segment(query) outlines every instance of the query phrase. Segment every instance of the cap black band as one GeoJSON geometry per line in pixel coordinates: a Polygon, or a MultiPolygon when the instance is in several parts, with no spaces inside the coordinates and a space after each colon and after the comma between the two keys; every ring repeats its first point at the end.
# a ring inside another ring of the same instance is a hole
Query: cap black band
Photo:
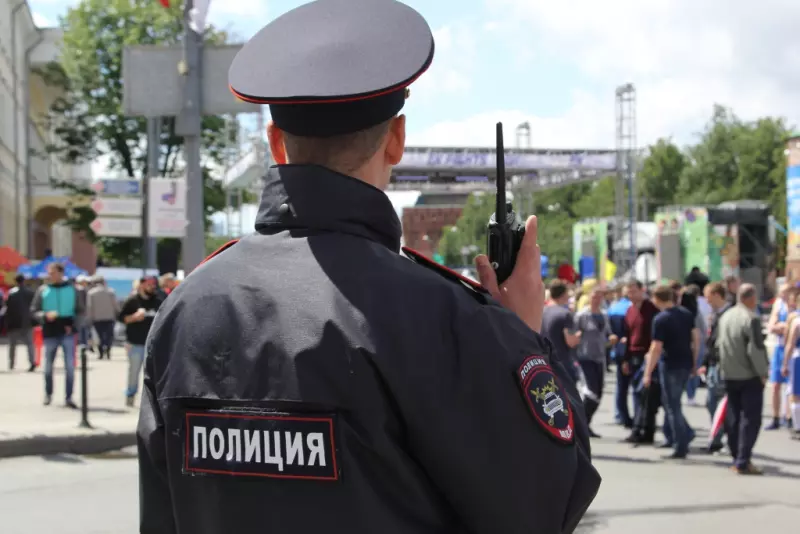
{"type": "Polygon", "coordinates": [[[277,127],[290,134],[306,137],[330,137],[360,131],[387,121],[398,113],[404,106],[406,98],[406,87],[377,97],[336,103],[294,104],[269,104],[272,119],[277,127]]]}

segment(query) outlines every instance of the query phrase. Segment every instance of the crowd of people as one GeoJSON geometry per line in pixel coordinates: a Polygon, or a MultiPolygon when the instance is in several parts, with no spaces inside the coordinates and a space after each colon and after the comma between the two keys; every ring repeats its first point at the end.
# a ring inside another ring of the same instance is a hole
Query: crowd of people
{"type": "Polygon", "coordinates": [[[720,453],[727,446],[733,460],[732,469],[739,474],[758,474],[762,471],[751,462],[752,452],[761,429],[765,386],[771,382],[774,417],[764,430],[789,429],[792,437],[800,440],[800,378],[791,378],[800,375],[800,312],[796,306],[800,289],[785,285],[773,307],[767,330],[776,336],[773,354],[768,354],[756,288],[731,276],[723,282],[712,282],[698,269],[693,269],[683,284],[676,282],[648,288],[636,279],[614,287],[605,287],[588,280],[578,289],[559,279],[549,285],[541,332],[550,342],[557,357],[568,363],[581,390],[591,437],[600,437],[590,425],[601,401],[606,375],[616,366],[615,422],[631,430],[625,441],[635,446],[654,445],[671,450],[670,459],[686,459],[696,435],[684,416],[683,403],[696,404],[695,396],[700,386],[707,388],[706,405],[710,420],[725,419],[702,450],[710,454],[720,453]],[[658,413],[663,409],[663,424],[657,425],[658,413]],[[663,442],[655,443],[658,429],[663,435],[663,442]]]}
{"type": "Polygon", "coordinates": [[[144,345],[155,315],[162,302],[178,283],[174,275],[168,274],[159,277],[143,277],[135,281],[131,292],[122,302],[101,276],[79,276],[72,280],[65,278],[63,264],[53,263],[48,266],[47,278],[38,283],[20,275],[16,277],[16,285],[0,303],[2,322],[8,338],[9,370],[14,370],[17,363],[17,349],[21,346],[27,349],[28,372],[34,373],[39,366],[34,345],[34,328],[41,327],[45,389],[44,404],[51,405],[54,391],[53,367],[60,348],[64,358],[65,380],[64,402],[66,407],[77,408],[72,398],[75,372],[75,354],[78,346],[85,347],[89,353],[96,353],[100,360],[110,360],[116,337],[115,329],[118,322],[125,326],[125,347],[129,363],[125,399],[128,406],[133,406],[137,395],[144,357],[144,345]]]}

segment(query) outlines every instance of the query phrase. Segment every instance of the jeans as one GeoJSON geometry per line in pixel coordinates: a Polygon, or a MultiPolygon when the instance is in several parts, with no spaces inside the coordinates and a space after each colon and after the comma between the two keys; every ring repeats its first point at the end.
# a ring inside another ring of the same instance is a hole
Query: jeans
{"type": "Polygon", "coordinates": [[[75,346],[75,336],[72,334],[66,334],[61,336],[49,338],[44,338],[45,362],[44,370],[45,386],[45,394],[50,397],[53,393],[53,366],[59,346],[62,350],[64,355],[65,377],[66,383],[65,400],[71,400],[73,391],[74,380],[75,346]]]}
{"type": "MultiPolygon", "coordinates": [[[[700,383],[700,377],[696,375],[689,378],[686,389],[687,399],[694,400],[698,387],[700,383]]],[[[701,343],[700,350],[698,356],[698,362],[696,370],[704,364],[705,356],[705,347],[703,343],[701,343]]]]}
{"type": "Polygon", "coordinates": [[[588,425],[591,424],[593,417],[597,410],[602,396],[604,384],[605,367],[604,363],[594,361],[582,360],[579,362],[583,372],[587,388],[591,394],[586,396],[583,400],[588,425]]]}
{"type": "MultiPolygon", "coordinates": [[[[622,371],[622,358],[618,356],[617,361],[616,375],[617,381],[615,400],[615,419],[619,422],[630,427],[633,423],[628,400],[631,395],[631,391],[634,387],[633,378],[641,365],[641,361],[637,360],[629,362],[630,368],[630,375],[625,375],[622,371]]],[[[633,411],[634,415],[640,411],[640,395],[633,394],[633,411]]],[[[624,345],[617,345],[618,354],[624,354],[624,345]]]]}
{"type": "Polygon", "coordinates": [[[92,337],[91,332],[91,327],[86,317],[79,317],[75,319],[75,324],[77,328],[78,338],[78,344],[80,345],[87,346],[92,337]]]}
{"type": "Polygon", "coordinates": [[[9,368],[13,369],[15,365],[17,344],[24,344],[27,349],[28,357],[30,366],[35,366],[35,353],[33,343],[33,330],[30,328],[24,328],[20,329],[9,330],[8,334],[9,342],[9,368]]]}
{"type": "Polygon", "coordinates": [[[688,453],[689,444],[693,438],[694,432],[690,427],[683,414],[681,400],[691,373],[691,369],[668,369],[665,364],[659,363],[659,374],[661,385],[661,393],[662,401],[665,411],[666,420],[669,424],[671,441],[676,455],[684,455],[688,453]]]}
{"type": "Polygon", "coordinates": [[[101,356],[103,353],[108,354],[110,349],[113,345],[114,339],[114,332],[115,320],[109,320],[107,321],[96,321],[93,325],[97,333],[99,344],[101,356]]]}
{"type": "Polygon", "coordinates": [[[126,394],[127,397],[133,397],[138,393],[139,380],[143,364],[145,353],[145,349],[144,345],[132,345],[128,344],[128,351],[129,367],[126,394]]]}
{"type": "Polygon", "coordinates": [[[728,442],[736,467],[744,470],[750,463],[753,449],[757,440],[761,426],[763,407],[764,385],[759,377],[747,380],[727,380],[726,385],[728,404],[725,421],[728,442]]]}

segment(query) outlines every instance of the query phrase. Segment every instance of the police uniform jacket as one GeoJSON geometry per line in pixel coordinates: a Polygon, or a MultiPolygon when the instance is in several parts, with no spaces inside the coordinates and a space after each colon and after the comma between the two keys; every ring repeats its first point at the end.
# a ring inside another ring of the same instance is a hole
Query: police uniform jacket
{"type": "Polygon", "coordinates": [[[587,431],[578,394],[560,362],[553,361],[543,339],[481,291],[432,266],[418,264],[400,255],[401,224],[386,194],[368,184],[321,167],[285,165],[269,170],[253,235],[245,237],[193,271],[162,306],[148,338],[144,393],[138,430],[142,534],[368,533],[373,534],[552,534],[573,531],[598,490],[600,479],[591,465],[587,431]]]}

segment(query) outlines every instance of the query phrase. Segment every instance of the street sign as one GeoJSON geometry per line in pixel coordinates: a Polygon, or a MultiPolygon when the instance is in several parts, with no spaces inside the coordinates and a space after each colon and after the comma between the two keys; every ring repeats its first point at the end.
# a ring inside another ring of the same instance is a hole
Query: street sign
{"type": "Polygon", "coordinates": [[[185,236],[187,224],[186,179],[177,179],[151,178],[148,183],[148,232],[151,237],[160,237],[181,238],[185,236]]]}
{"type": "Polygon", "coordinates": [[[141,218],[136,218],[98,217],[89,225],[96,235],[104,237],[140,237],[142,233],[141,218]]]}
{"type": "Polygon", "coordinates": [[[119,180],[103,179],[95,182],[91,186],[93,190],[99,194],[117,196],[136,196],[141,195],[142,190],[140,181],[127,179],[119,180]]]}
{"type": "Polygon", "coordinates": [[[141,198],[124,198],[100,197],[91,202],[91,209],[99,216],[115,216],[140,217],[142,212],[142,202],[141,198]]]}
{"type": "MultiPolygon", "coordinates": [[[[122,66],[123,72],[123,107],[126,115],[152,117],[175,116],[182,107],[184,76],[180,75],[178,67],[184,57],[184,51],[181,45],[168,46],[154,45],[134,45],[123,48],[122,66]],[[159,81],[153,84],[154,79],[159,81]]],[[[202,66],[202,113],[206,115],[249,113],[258,112],[258,105],[241,101],[234,97],[228,86],[228,71],[235,56],[243,45],[205,45],[203,49],[202,66]]]]}

